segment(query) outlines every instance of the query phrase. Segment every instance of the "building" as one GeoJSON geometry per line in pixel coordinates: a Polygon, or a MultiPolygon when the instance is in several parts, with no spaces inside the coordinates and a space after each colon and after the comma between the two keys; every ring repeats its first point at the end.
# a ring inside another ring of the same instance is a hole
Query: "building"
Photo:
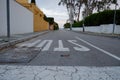
{"type": "MultiPolygon", "coordinates": [[[[33,32],[33,13],[19,4],[14,0],[9,0],[10,4],[9,2],[10,6],[9,5],[10,13],[10,34],[20,34],[33,32]]],[[[7,3],[6,5],[7,1],[8,0],[0,0],[0,36],[6,36],[7,34],[7,3]]]]}
{"type": "MultiPolygon", "coordinates": [[[[9,0],[10,4],[9,2],[10,7],[9,5],[10,13],[10,34],[21,34],[33,32],[48,30],[49,29],[48,25],[49,26],[48,22],[47,22],[43,19],[44,15],[44,13],[33,3],[28,3],[28,0],[9,0]]],[[[0,0],[0,36],[6,36],[7,34],[7,3],[6,5],[7,1],[8,0],[0,0]]]]}
{"type": "Polygon", "coordinates": [[[35,3],[28,3],[28,0],[16,0],[16,1],[28,9],[33,12],[34,18],[34,32],[42,31],[47,30],[49,30],[49,23],[48,22],[44,20],[44,13],[37,7],[35,3]]]}

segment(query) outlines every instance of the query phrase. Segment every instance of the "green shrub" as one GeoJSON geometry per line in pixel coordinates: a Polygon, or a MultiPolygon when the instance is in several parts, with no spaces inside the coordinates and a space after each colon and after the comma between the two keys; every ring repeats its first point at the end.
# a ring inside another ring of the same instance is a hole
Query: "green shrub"
{"type": "Polygon", "coordinates": [[[70,28],[70,23],[65,23],[64,26],[64,28],[70,28]]]}
{"type": "Polygon", "coordinates": [[[58,23],[54,22],[54,30],[59,30],[59,27],[58,23]]]}
{"type": "MultiPolygon", "coordinates": [[[[105,10],[105,11],[98,13],[93,14],[85,18],[85,22],[84,20],[85,26],[98,26],[102,24],[113,24],[114,12],[114,10],[105,10]]],[[[119,25],[120,25],[120,10],[116,10],[116,24],[119,25]]]]}
{"type": "Polygon", "coordinates": [[[83,20],[79,22],[75,22],[72,26],[73,27],[82,27],[83,25],[83,20]]]}

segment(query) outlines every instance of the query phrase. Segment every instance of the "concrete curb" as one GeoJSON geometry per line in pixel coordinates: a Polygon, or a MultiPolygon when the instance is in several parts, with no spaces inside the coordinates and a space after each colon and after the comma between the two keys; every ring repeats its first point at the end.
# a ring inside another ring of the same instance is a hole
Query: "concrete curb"
{"type": "Polygon", "coordinates": [[[15,40],[10,41],[5,43],[0,44],[0,50],[5,48],[9,48],[7,47],[12,46],[18,43],[20,43],[31,39],[37,37],[41,35],[49,32],[50,31],[43,31],[45,32],[40,32],[40,33],[28,36],[27,37],[19,38],[15,40]]]}
{"type": "Polygon", "coordinates": [[[73,31],[73,32],[77,32],[78,34],[78,32],[84,34],[92,35],[97,36],[101,36],[105,37],[116,38],[120,39],[120,35],[114,34],[108,34],[100,33],[88,32],[77,31],[73,31]]]}

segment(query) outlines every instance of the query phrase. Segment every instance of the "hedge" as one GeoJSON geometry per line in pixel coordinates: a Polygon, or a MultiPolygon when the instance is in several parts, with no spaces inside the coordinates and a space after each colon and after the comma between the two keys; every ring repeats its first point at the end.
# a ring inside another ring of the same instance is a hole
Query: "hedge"
{"type": "Polygon", "coordinates": [[[70,23],[65,23],[64,26],[64,28],[70,28],[70,23]]]}
{"type": "MultiPolygon", "coordinates": [[[[105,10],[105,11],[97,13],[95,13],[85,18],[84,22],[85,26],[98,26],[102,24],[113,24],[114,12],[114,10],[105,10]]],[[[120,10],[116,10],[116,24],[119,25],[120,25],[120,10]]],[[[73,27],[82,27],[83,25],[83,20],[79,22],[75,22],[73,25],[73,27]]]]}
{"type": "Polygon", "coordinates": [[[75,22],[72,26],[73,27],[82,27],[83,25],[83,20],[79,22],[75,22]]]}
{"type": "MultiPolygon", "coordinates": [[[[85,18],[85,22],[84,20],[85,26],[98,26],[102,24],[113,24],[114,14],[114,10],[105,10],[105,11],[98,13],[93,14],[85,18]]],[[[119,25],[120,25],[120,10],[116,10],[116,24],[119,25]]]]}

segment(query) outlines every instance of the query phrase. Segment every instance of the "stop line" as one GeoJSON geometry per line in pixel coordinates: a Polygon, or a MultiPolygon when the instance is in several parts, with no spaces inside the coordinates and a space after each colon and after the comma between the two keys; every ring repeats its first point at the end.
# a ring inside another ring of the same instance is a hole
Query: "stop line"
{"type": "MultiPolygon", "coordinates": [[[[53,42],[53,40],[35,40],[37,41],[26,43],[19,44],[16,46],[21,47],[38,47],[42,49],[42,51],[49,51],[50,48],[53,42]]],[[[89,48],[77,43],[77,40],[67,40],[67,42],[74,46],[73,49],[77,51],[90,51],[90,49],[89,48]]],[[[64,47],[64,44],[62,40],[58,40],[57,42],[58,46],[57,47],[55,46],[53,50],[54,51],[70,51],[69,46],[68,47],[64,47]]]]}

